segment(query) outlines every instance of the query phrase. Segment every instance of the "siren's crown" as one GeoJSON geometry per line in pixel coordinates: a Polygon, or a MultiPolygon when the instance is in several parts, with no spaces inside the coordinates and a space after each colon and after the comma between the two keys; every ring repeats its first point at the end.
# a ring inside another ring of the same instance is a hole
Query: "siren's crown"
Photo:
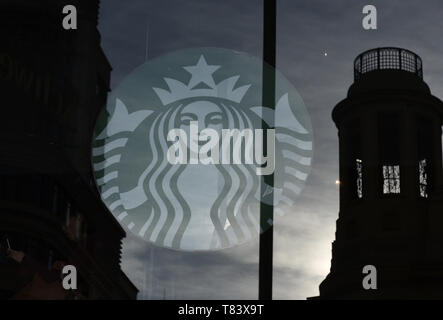
{"type": "Polygon", "coordinates": [[[210,97],[226,99],[238,103],[240,103],[250,86],[250,85],[242,86],[234,89],[234,87],[240,77],[239,75],[233,76],[222,81],[216,84],[212,76],[213,73],[220,68],[220,66],[208,65],[203,55],[201,55],[198,63],[194,66],[182,67],[192,75],[191,79],[188,84],[183,83],[175,79],[167,78],[163,78],[169,87],[169,91],[161,88],[153,88],[163,105],[167,105],[174,102],[188,98],[199,97],[210,97]],[[197,88],[195,87],[201,83],[205,84],[205,88],[197,88]]]}

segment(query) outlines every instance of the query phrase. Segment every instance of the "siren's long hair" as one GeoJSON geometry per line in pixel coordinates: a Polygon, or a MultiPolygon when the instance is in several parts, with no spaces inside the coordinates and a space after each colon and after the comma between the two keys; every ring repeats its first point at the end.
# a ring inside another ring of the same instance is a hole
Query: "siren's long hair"
{"type": "MultiPolygon", "coordinates": [[[[165,112],[156,116],[149,129],[148,134],[150,153],[146,158],[151,160],[143,174],[144,178],[143,187],[148,200],[144,206],[148,211],[146,221],[140,230],[139,235],[159,245],[167,245],[177,249],[182,247],[182,239],[191,219],[191,208],[182,195],[178,187],[178,179],[185,169],[187,165],[171,165],[166,158],[169,146],[165,138],[170,130],[179,127],[179,116],[186,105],[177,103],[169,106],[165,112]]],[[[219,172],[224,181],[212,206],[207,210],[215,230],[212,239],[208,245],[207,249],[217,249],[227,247],[235,243],[242,242],[258,235],[258,207],[257,194],[259,190],[259,180],[256,174],[254,165],[227,165],[219,164],[214,166],[219,172]]],[[[245,129],[253,129],[253,125],[249,116],[243,111],[229,104],[216,103],[223,115],[223,119],[228,128],[245,129]]]]}

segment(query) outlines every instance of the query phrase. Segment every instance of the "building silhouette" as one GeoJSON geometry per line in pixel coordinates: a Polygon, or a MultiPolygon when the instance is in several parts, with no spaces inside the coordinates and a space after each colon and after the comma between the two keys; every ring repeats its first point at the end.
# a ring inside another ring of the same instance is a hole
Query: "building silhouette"
{"type": "Polygon", "coordinates": [[[331,115],[338,129],[340,168],[340,209],[335,240],[332,244],[332,257],[330,273],[320,285],[320,299],[443,299],[443,200],[442,177],[442,130],[443,103],[431,94],[429,87],[423,80],[423,67],[421,58],[408,50],[396,48],[378,48],[361,53],[354,62],[354,80],[345,99],[336,105],[331,115]],[[375,266],[377,273],[377,290],[364,290],[363,285],[363,268],[367,265],[375,266]]]}
{"type": "Polygon", "coordinates": [[[0,299],[61,299],[72,298],[101,299],[135,299],[137,290],[120,268],[121,242],[125,232],[103,204],[98,194],[91,172],[91,140],[96,117],[106,103],[109,86],[111,68],[100,46],[100,36],[97,29],[99,0],[46,0],[42,1],[4,0],[0,3],[0,32],[2,44],[0,48],[0,87],[2,106],[0,123],[0,299]],[[72,264],[78,269],[78,289],[68,294],[60,289],[60,264],[72,264]],[[68,4],[75,5],[78,11],[78,30],[64,30],[62,26],[62,8],[68,4]]]}

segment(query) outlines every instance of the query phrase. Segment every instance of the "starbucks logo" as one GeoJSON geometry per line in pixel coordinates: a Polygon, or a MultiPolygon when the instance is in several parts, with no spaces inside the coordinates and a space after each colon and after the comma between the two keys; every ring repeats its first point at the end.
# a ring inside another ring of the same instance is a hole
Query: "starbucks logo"
{"type": "Polygon", "coordinates": [[[146,240],[165,247],[184,250],[213,250],[230,247],[256,238],[259,234],[259,214],[260,200],[273,193],[275,213],[279,215],[290,214],[309,174],[312,155],[312,130],[309,116],[301,98],[285,77],[276,71],[276,99],[275,110],[261,106],[263,62],[246,54],[218,48],[199,48],[179,51],[145,63],[128,76],[110,96],[105,110],[100,114],[96,126],[92,151],[94,175],[103,201],[119,222],[129,231],[146,240]],[[274,190],[269,186],[262,196],[260,187],[265,176],[274,172],[274,190]],[[268,146],[265,153],[262,147],[265,138],[268,146]]]}

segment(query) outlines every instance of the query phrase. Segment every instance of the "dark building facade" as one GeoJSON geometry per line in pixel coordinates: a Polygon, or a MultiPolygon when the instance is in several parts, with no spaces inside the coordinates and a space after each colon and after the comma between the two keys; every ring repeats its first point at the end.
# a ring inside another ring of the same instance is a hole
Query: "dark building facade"
{"type": "Polygon", "coordinates": [[[0,85],[2,112],[0,120],[0,234],[2,253],[0,260],[0,298],[38,298],[136,299],[137,290],[120,269],[121,245],[125,232],[102,203],[92,177],[91,164],[91,142],[95,120],[99,112],[106,104],[111,68],[100,46],[100,36],[97,29],[99,0],[75,0],[71,1],[51,0],[40,1],[18,0],[3,0],[0,4],[0,85]],[[75,265],[78,272],[78,290],[68,297],[57,291],[59,282],[53,282],[54,274],[59,275],[59,263],[75,265]],[[78,11],[78,30],[64,30],[62,26],[62,7],[74,4],[78,11]],[[20,259],[13,259],[5,253],[10,247],[20,259]]]}
{"type": "Polygon", "coordinates": [[[338,129],[340,168],[340,211],[336,226],[336,238],[332,245],[332,257],[330,273],[320,285],[320,299],[443,299],[443,199],[442,176],[442,131],[443,103],[431,94],[429,87],[423,80],[423,68],[421,58],[408,50],[395,48],[380,48],[365,52],[357,57],[354,64],[354,82],[350,88],[347,97],[334,108],[332,116],[338,129]],[[363,285],[363,268],[367,265],[373,265],[377,271],[377,289],[364,290],[363,285]]]}

